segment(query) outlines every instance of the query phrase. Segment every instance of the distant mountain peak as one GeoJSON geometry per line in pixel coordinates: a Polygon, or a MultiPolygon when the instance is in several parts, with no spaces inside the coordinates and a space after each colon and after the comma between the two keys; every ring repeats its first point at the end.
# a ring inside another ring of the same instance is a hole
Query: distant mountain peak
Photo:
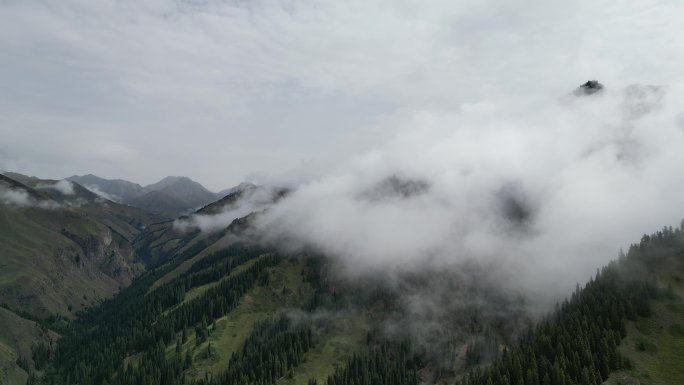
{"type": "Polygon", "coordinates": [[[588,80],[587,82],[581,85],[575,90],[574,94],[577,96],[582,96],[591,95],[602,92],[605,86],[597,80],[588,80]]]}
{"type": "Polygon", "coordinates": [[[162,182],[169,183],[175,183],[180,181],[189,182],[194,182],[191,178],[184,176],[166,176],[158,182],[156,183],[164,183],[162,182]]]}
{"type": "Polygon", "coordinates": [[[430,185],[425,181],[418,179],[412,179],[400,177],[398,175],[392,174],[360,193],[357,197],[371,201],[377,201],[396,198],[403,199],[411,198],[425,193],[430,189],[430,185]]]}
{"type": "Polygon", "coordinates": [[[120,179],[107,179],[91,174],[79,176],[75,175],[66,179],[77,183],[102,196],[120,203],[144,209],[168,218],[172,218],[192,212],[221,198],[238,189],[243,189],[250,185],[245,183],[218,193],[211,192],[201,184],[186,176],[171,175],[163,178],[157,182],[144,186],[128,181],[120,179]]]}
{"type": "Polygon", "coordinates": [[[217,193],[216,194],[217,198],[221,199],[233,193],[249,189],[252,189],[257,187],[256,185],[250,182],[242,182],[238,185],[227,189],[222,190],[217,193]]]}
{"type": "Polygon", "coordinates": [[[143,188],[146,192],[158,191],[159,190],[166,189],[172,186],[176,187],[189,188],[193,188],[204,191],[209,192],[204,186],[188,177],[184,176],[168,176],[155,183],[148,185],[143,188]]]}

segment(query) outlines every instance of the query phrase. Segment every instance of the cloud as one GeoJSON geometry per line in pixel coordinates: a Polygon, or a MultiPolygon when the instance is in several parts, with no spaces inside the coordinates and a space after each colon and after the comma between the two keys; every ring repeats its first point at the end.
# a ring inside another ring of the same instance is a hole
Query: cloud
{"type": "Polygon", "coordinates": [[[488,267],[498,283],[543,301],[554,301],[618,254],[618,249],[638,240],[643,233],[679,222],[684,215],[683,179],[678,171],[683,161],[684,131],[679,123],[684,112],[677,103],[684,95],[682,84],[674,82],[667,87],[631,86],[625,89],[608,87],[603,93],[584,97],[548,95],[544,101],[515,96],[468,106],[454,112],[417,114],[403,125],[401,133],[376,149],[358,157],[330,175],[306,183],[258,217],[258,226],[271,240],[289,239],[337,258],[347,274],[380,276],[427,268],[458,266],[468,262],[488,267]],[[427,188],[420,193],[398,198],[390,193],[383,199],[366,199],[364,193],[398,176],[407,180],[421,180],[427,188]],[[642,96],[657,91],[657,96],[642,96]]]}
{"type": "Polygon", "coordinates": [[[33,205],[31,199],[25,191],[10,189],[0,189],[0,199],[3,203],[20,207],[25,207],[33,205]]]}
{"type": "Polygon", "coordinates": [[[93,193],[101,197],[111,201],[121,203],[122,199],[118,196],[117,195],[109,194],[99,189],[97,186],[93,185],[83,185],[83,187],[84,187],[93,193]]]}
{"type": "Polygon", "coordinates": [[[24,208],[29,207],[37,207],[37,208],[53,210],[61,207],[57,202],[50,200],[38,200],[31,197],[26,191],[0,186],[0,203],[7,205],[24,208]]]}
{"type": "Polygon", "coordinates": [[[63,195],[74,195],[74,190],[72,182],[68,181],[69,180],[62,179],[53,184],[47,183],[40,183],[35,187],[38,189],[53,189],[59,192],[63,195]]]}
{"type": "Polygon", "coordinates": [[[274,189],[263,187],[257,187],[250,185],[246,185],[242,190],[239,200],[235,203],[226,205],[222,207],[219,213],[211,214],[193,214],[186,218],[178,219],[174,221],[174,228],[183,231],[197,228],[203,231],[215,231],[224,229],[228,226],[236,219],[244,217],[254,212],[259,212],[273,204],[275,195],[274,189]]]}

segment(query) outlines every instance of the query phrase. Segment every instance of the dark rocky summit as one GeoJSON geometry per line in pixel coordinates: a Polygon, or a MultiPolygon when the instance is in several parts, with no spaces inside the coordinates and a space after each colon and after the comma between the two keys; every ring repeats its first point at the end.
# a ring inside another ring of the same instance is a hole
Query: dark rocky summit
{"type": "Polygon", "coordinates": [[[604,85],[600,83],[596,80],[590,80],[578,87],[573,93],[577,96],[581,96],[592,95],[600,92],[604,89],[604,85]]]}

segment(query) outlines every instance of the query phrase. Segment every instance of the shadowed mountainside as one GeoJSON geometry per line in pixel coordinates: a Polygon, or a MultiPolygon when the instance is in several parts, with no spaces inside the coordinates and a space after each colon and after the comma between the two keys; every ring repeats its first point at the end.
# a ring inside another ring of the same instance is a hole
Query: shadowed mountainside
{"type": "Polygon", "coordinates": [[[144,186],[120,179],[104,179],[91,174],[80,176],[73,176],[66,179],[80,184],[112,200],[128,205],[144,209],[150,212],[163,216],[168,219],[172,219],[182,215],[187,214],[224,196],[223,195],[212,193],[200,184],[186,177],[176,176],[169,176],[156,183],[144,186]]]}

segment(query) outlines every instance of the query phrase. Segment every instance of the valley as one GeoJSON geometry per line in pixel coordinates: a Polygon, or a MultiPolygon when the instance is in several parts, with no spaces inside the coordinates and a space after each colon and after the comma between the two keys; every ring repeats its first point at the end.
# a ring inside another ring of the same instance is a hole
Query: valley
{"type": "Polygon", "coordinates": [[[512,1],[102,0],[0,0],[0,385],[684,385],[684,84],[684,1],[512,1]]]}
{"type": "MultiPolygon", "coordinates": [[[[141,210],[102,199],[74,183],[73,194],[47,193],[7,178],[4,186],[34,197],[33,207],[3,206],[3,212],[3,306],[0,310],[2,379],[6,384],[187,384],[208,385],[248,383],[289,385],[304,384],[424,384],[455,383],[470,385],[496,383],[533,384],[625,384],[632,383],[677,384],[681,379],[682,308],[684,267],[684,236],[681,229],[666,228],[634,245],[625,256],[610,265],[542,320],[527,311],[521,301],[475,277],[486,272],[473,269],[413,271],[394,282],[336,274],[336,263],[323,255],[304,251],[282,252],[250,230],[255,213],[236,219],[223,229],[204,231],[188,229],[141,210]],[[569,342],[560,356],[544,347],[544,338],[564,338],[553,325],[574,314],[576,308],[596,333],[586,337],[594,358],[564,363],[577,347],[569,342]],[[434,308],[414,309],[410,297],[432,302],[434,308]],[[40,199],[60,205],[46,210],[35,205],[40,199]],[[600,321],[605,308],[614,309],[606,325],[600,321]],[[66,250],[72,255],[67,261],[58,258],[55,250],[66,250]],[[601,357],[614,357],[600,365],[590,361],[601,357]],[[41,277],[52,284],[31,284],[41,277]],[[522,374],[515,374],[516,365],[523,365],[522,374]]],[[[215,215],[232,209],[248,196],[241,190],[199,210],[196,215],[215,215]]]]}

